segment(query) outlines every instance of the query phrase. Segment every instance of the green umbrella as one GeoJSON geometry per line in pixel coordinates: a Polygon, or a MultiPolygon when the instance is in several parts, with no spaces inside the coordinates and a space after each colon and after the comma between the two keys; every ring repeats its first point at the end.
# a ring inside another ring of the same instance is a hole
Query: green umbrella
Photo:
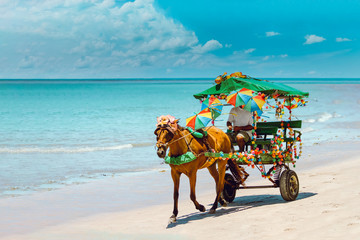
{"type": "Polygon", "coordinates": [[[194,98],[201,99],[210,95],[218,95],[222,94],[229,95],[233,91],[239,90],[243,88],[249,89],[257,92],[261,92],[267,95],[278,94],[281,96],[291,96],[304,97],[308,97],[309,93],[301,91],[292,87],[288,86],[284,84],[272,82],[266,80],[262,80],[249,77],[245,78],[238,78],[232,77],[204,91],[194,95],[194,98]]]}

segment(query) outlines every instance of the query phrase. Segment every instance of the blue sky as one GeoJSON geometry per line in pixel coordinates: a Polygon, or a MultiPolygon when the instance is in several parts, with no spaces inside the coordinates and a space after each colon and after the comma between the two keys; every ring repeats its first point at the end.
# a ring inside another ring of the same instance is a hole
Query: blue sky
{"type": "Polygon", "coordinates": [[[275,78],[331,77],[342,78],[360,77],[360,1],[340,0],[232,0],[215,1],[211,0],[137,0],[133,1],[113,0],[0,0],[0,78],[125,78],[214,77],[225,72],[229,73],[239,71],[254,77],[275,78]]]}

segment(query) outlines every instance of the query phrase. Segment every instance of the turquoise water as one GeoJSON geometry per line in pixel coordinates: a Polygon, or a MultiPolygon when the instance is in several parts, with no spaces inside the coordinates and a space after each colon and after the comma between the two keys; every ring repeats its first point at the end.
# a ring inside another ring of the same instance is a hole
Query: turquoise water
{"type": "MultiPolygon", "coordinates": [[[[92,81],[83,80],[45,81],[4,81],[0,83],[0,183],[0,197],[12,196],[39,191],[45,191],[96,180],[102,178],[135,172],[152,171],[167,168],[157,156],[154,149],[155,140],[154,133],[157,116],[170,114],[181,119],[180,124],[185,125],[185,119],[200,109],[200,104],[192,95],[214,85],[212,80],[191,80],[186,80],[92,81]]],[[[319,142],[343,140],[359,140],[360,81],[352,79],[338,80],[338,81],[322,79],[303,80],[299,79],[288,81],[275,79],[275,81],[285,82],[301,90],[310,92],[308,107],[294,110],[294,116],[304,120],[303,137],[305,146],[319,142]]],[[[224,129],[229,108],[225,108],[224,113],[214,124],[224,129]]],[[[272,120],[274,113],[269,108],[264,114],[264,120],[272,120]]]]}

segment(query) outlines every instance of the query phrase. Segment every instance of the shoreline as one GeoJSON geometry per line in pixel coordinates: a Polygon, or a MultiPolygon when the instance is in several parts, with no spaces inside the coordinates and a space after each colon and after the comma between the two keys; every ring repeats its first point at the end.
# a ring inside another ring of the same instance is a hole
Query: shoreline
{"type": "MultiPolygon", "coordinates": [[[[165,227],[172,210],[172,182],[169,169],[164,172],[158,171],[147,174],[133,175],[130,180],[125,177],[116,177],[79,185],[71,186],[62,189],[13,198],[0,199],[0,207],[2,214],[0,221],[0,239],[92,239],[91,234],[97,235],[96,239],[112,239],[116,236],[138,239],[149,234],[155,239],[196,239],[191,230],[199,228],[204,231],[199,239],[205,238],[212,230],[208,233],[203,225],[209,224],[219,231],[220,224],[225,220],[234,225],[232,218],[237,219],[239,227],[235,232],[227,233],[223,236],[237,232],[247,233],[242,223],[249,223],[242,218],[241,213],[255,211],[254,218],[259,210],[264,211],[264,216],[258,216],[261,221],[272,216],[277,211],[270,206],[282,206],[279,210],[281,214],[285,214],[282,209],[293,205],[297,208],[304,208],[309,204],[320,204],[317,199],[323,195],[334,198],[342,192],[333,192],[332,188],[346,190],[346,195],[340,198],[352,197],[352,193],[348,191],[348,182],[337,182],[331,185],[331,178],[352,178],[350,173],[356,173],[356,166],[360,166],[357,147],[360,142],[335,142],[333,143],[324,143],[305,148],[295,170],[299,176],[300,186],[300,193],[298,199],[293,202],[286,202],[282,200],[278,189],[237,190],[235,201],[226,208],[219,207],[215,215],[196,212],[189,198],[188,180],[185,176],[181,177],[178,224],[166,231],[165,227]],[[137,232],[138,223],[142,226],[142,230],[137,232]],[[326,188],[322,189],[321,184],[325,184],[326,188]]],[[[197,194],[199,201],[209,209],[209,204],[213,201],[215,184],[208,172],[199,170],[197,186],[197,194]]],[[[258,181],[264,182],[258,172],[250,175],[250,183],[258,181]]],[[[360,224],[360,214],[358,220],[354,217],[353,226],[358,227],[353,231],[359,234],[360,224]]],[[[286,236],[296,231],[291,227],[287,227],[286,236]]],[[[328,205],[335,199],[325,199],[328,205]]],[[[352,206],[357,200],[353,199],[348,203],[352,206]]],[[[359,196],[360,192],[355,191],[353,196],[359,196]]],[[[293,221],[298,225],[297,220],[289,218],[293,221]]],[[[336,220],[337,216],[330,215],[336,220]]]]}
{"type": "MultiPolygon", "coordinates": [[[[171,169],[167,164],[163,163],[158,159],[159,164],[150,169],[138,170],[131,171],[118,173],[109,173],[102,175],[85,178],[83,179],[79,177],[77,178],[69,179],[70,183],[67,183],[65,179],[63,182],[59,181],[60,182],[55,181],[52,183],[46,183],[36,186],[32,188],[28,186],[28,190],[23,190],[16,188],[13,190],[7,190],[0,198],[0,199],[15,198],[23,197],[41,193],[56,191],[64,189],[75,186],[80,186],[84,184],[90,184],[96,182],[108,181],[115,178],[124,178],[141,175],[153,175],[159,172],[165,172],[171,169]]],[[[337,141],[333,141],[331,142],[316,142],[310,145],[304,145],[304,152],[298,161],[297,160],[296,167],[299,163],[299,169],[310,168],[321,163],[318,162],[311,162],[311,152],[320,146],[335,146],[337,147],[341,145],[346,147],[351,145],[354,143],[350,141],[343,142],[337,141]]],[[[331,151],[335,150],[331,147],[328,147],[331,151]]],[[[156,155],[154,152],[154,157],[156,155]]],[[[358,143],[360,144],[360,140],[358,143]]]]}

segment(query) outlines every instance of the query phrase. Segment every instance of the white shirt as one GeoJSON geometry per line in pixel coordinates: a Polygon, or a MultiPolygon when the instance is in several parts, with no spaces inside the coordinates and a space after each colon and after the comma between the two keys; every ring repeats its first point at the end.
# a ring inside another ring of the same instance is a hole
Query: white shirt
{"type": "MultiPolygon", "coordinates": [[[[236,126],[241,127],[254,124],[253,123],[253,118],[251,113],[239,107],[236,107],[232,108],[229,114],[228,120],[234,127],[236,126]]],[[[251,138],[252,134],[252,130],[248,130],[250,131],[246,131],[249,135],[251,138]]]]}

